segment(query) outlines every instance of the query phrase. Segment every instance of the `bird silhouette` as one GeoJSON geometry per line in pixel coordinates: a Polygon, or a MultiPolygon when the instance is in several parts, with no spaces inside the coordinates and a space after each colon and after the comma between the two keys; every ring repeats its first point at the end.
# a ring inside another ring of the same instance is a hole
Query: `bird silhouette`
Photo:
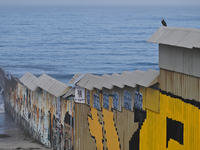
{"type": "Polygon", "coordinates": [[[163,18],[161,21],[161,22],[163,26],[167,26],[167,24],[163,18]]]}

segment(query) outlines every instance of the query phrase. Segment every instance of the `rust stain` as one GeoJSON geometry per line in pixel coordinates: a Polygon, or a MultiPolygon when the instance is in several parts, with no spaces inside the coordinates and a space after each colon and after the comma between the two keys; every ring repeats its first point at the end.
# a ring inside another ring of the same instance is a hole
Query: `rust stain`
{"type": "Polygon", "coordinates": [[[39,108],[37,108],[37,118],[39,122],[39,108]]]}
{"type": "Polygon", "coordinates": [[[52,135],[53,123],[53,107],[50,108],[51,116],[51,131],[50,129],[51,134],[51,138],[52,140],[52,135]]]}

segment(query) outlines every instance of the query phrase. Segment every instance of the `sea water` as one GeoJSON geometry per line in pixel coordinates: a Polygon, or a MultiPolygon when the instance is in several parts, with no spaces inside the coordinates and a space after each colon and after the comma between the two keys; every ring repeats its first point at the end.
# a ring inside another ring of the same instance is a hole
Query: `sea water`
{"type": "Polygon", "coordinates": [[[32,7],[6,7],[0,9],[0,66],[7,70],[12,74],[19,78],[28,71],[39,77],[43,72],[65,83],[76,73],[91,73],[100,75],[105,74],[120,73],[124,71],[133,71],[137,69],[146,71],[149,68],[158,70],[158,44],[147,43],[148,38],[161,26],[161,19],[164,18],[168,26],[175,27],[200,28],[200,7],[161,7],[155,6],[121,7],[72,7],[32,7]]]}

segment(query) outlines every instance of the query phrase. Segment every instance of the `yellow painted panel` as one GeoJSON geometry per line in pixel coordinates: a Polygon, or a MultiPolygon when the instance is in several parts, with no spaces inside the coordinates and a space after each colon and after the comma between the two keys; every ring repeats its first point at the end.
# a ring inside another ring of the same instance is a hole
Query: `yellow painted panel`
{"type": "Polygon", "coordinates": [[[97,150],[103,150],[103,146],[102,139],[103,139],[102,126],[99,121],[99,118],[97,114],[97,110],[95,108],[91,107],[91,112],[92,118],[88,116],[88,120],[91,137],[92,135],[95,138],[96,142],[96,144],[97,150]]]}
{"type": "Polygon", "coordinates": [[[140,150],[192,150],[196,150],[200,149],[200,141],[199,143],[200,131],[199,127],[200,125],[200,110],[196,107],[188,103],[186,103],[179,99],[164,95],[160,93],[160,113],[156,113],[152,111],[147,109],[147,115],[146,119],[141,128],[140,133],[140,150]],[[183,145],[181,144],[177,141],[171,138],[168,142],[168,147],[166,147],[167,137],[167,117],[171,119],[182,123],[183,125],[183,145]]]}
{"type": "Polygon", "coordinates": [[[159,113],[160,105],[159,99],[160,95],[159,91],[149,88],[147,88],[146,91],[146,108],[157,113],[159,113]]]}
{"type": "Polygon", "coordinates": [[[113,113],[110,111],[106,109],[102,108],[102,113],[104,117],[103,116],[104,124],[104,129],[106,132],[105,136],[107,140],[107,146],[108,150],[120,150],[120,144],[118,140],[118,137],[117,132],[115,127],[115,123],[113,119],[113,113]]]}

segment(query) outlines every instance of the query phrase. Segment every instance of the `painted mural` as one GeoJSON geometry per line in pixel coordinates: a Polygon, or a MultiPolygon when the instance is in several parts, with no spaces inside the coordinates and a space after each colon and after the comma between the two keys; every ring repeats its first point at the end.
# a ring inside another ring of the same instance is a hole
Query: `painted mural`
{"type": "Polygon", "coordinates": [[[56,150],[130,150],[190,150],[196,150],[200,149],[200,128],[200,103],[194,100],[185,99],[164,91],[150,88],[139,87],[135,95],[134,108],[131,112],[131,95],[127,92],[124,93],[125,106],[119,111],[117,108],[121,99],[118,94],[113,94],[113,96],[107,94],[101,95],[87,91],[86,96],[86,103],[74,103],[73,99],[66,99],[62,97],[57,97],[39,88],[35,91],[32,91],[26,87],[16,78],[7,74],[0,68],[0,90],[3,89],[5,102],[5,111],[9,114],[24,128],[25,132],[29,133],[33,139],[38,140],[46,146],[56,150]]]}
{"type": "Polygon", "coordinates": [[[160,93],[160,110],[159,114],[146,108],[146,119],[141,124],[140,128],[133,134],[132,139],[129,143],[130,147],[130,150],[163,150],[167,149],[171,150],[175,150],[179,149],[184,150],[193,149],[191,150],[200,149],[200,145],[198,141],[200,137],[200,132],[199,128],[200,124],[199,119],[200,121],[200,103],[196,101],[192,100],[187,100],[169,93],[162,91],[160,93]]]}
{"type": "Polygon", "coordinates": [[[103,123],[101,122],[100,121],[97,111],[97,109],[93,108],[91,108],[91,116],[88,116],[88,124],[91,136],[95,139],[97,150],[103,150],[103,146],[104,140],[107,144],[106,149],[120,150],[120,146],[119,139],[116,126],[114,121],[113,114],[112,112],[106,109],[102,108],[102,111],[103,123]]]}
{"type": "Polygon", "coordinates": [[[57,97],[49,93],[44,90],[39,88],[35,91],[31,91],[26,87],[16,78],[12,76],[9,78],[6,77],[5,72],[1,67],[0,70],[0,85],[3,90],[4,88],[4,99],[5,111],[14,118],[17,123],[21,125],[26,132],[31,135],[32,138],[37,140],[46,146],[58,150],[63,150],[68,149],[73,150],[74,145],[74,126],[73,128],[74,114],[74,101],[72,100],[66,99],[62,97],[57,97]]]}
{"type": "MultiPolygon", "coordinates": [[[[129,140],[128,148],[124,148],[123,138],[117,130],[121,130],[122,126],[121,128],[118,121],[116,124],[115,116],[115,112],[104,108],[100,111],[90,106],[90,113],[87,118],[88,126],[90,135],[95,141],[96,149],[100,150],[104,149],[111,150],[116,149],[143,150],[149,149],[147,150],[182,149],[199,149],[200,145],[198,141],[200,133],[199,127],[200,125],[200,114],[200,103],[194,100],[187,100],[172,94],[152,89],[147,89],[144,95],[145,99],[143,99],[145,106],[141,109],[135,109],[132,115],[135,123],[137,122],[139,123],[137,129],[133,132],[132,136],[129,140]],[[148,101],[154,102],[155,108],[150,105],[148,101]],[[147,95],[151,92],[151,96],[147,95]]],[[[122,111],[117,113],[118,115],[120,114],[125,116],[122,111]]],[[[134,127],[133,123],[131,127],[134,127]]]]}
{"type": "MultiPolygon", "coordinates": [[[[91,138],[94,139],[95,147],[89,146],[90,145],[84,146],[84,149],[90,149],[105,150],[103,149],[112,150],[124,150],[129,149],[129,139],[130,141],[132,135],[136,130],[138,127],[138,123],[134,123],[134,113],[127,109],[123,109],[121,112],[113,109],[111,111],[102,107],[102,110],[100,111],[97,109],[93,107],[88,107],[90,108],[87,116],[87,120],[88,128],[86,125],[86,129],[90,131],[89,132],[91,138]],[[128,122],[131,124],[125,123],[123,122],[128,122]]],[[[84,145],[83,143],[79,145],[84,145]]]]}

